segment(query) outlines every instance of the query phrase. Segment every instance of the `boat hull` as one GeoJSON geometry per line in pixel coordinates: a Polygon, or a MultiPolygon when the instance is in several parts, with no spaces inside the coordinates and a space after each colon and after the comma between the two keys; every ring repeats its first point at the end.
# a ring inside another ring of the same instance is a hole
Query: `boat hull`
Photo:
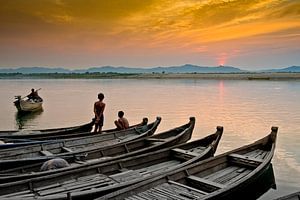
{"type": "Polygon", "coordinates": [[[39,144],[27,145],[27,146],[11,148],[3,150],[0,150],[0,168],[5,168],[13,163],[14,167],[24,166],[25,164],[29,164],[38,163],[46,159],[50,159],[56,157],[71,157],[76,158],[76,156],[85,156],[81,155],[92,151],[96,148],[108,148],[112,146],[117,145],[123,144],[127,142],[136,140],[147,137],[153,135],[157,128],[162,118],[157,117],[156,121],[152,123],[141,126],[131,128],[126,130],[116,131],[83,137],[79,137],[62,140],[51,140],[51,143],[39,144]]]}
{"type": "MultiPolygon", "coordinates": [[[[195,141],[166,148],[144,154],[139,154],[134,156],[95,165],[87,165],[81,168],[76,168],[62,172],[37,178],[32,178],[22,181],[14,182],[12,183],[0,184],[1,194],[6,194],[12,198],[22,198],[22,193],[30,196],[34,196],[38,199],[92,199],[97,197],[117,190],[127,186],[162,174],[185,166],[191,163],[204,159],[213,155],[216,149],[222,134],[223,129],[217,129],[216,133],[195,141]],[[60,182],[57,188],[47,186],[57,183],[60,182]],[[27,190],[29,182],[32,186],[32,191],[27,190]],[[9,192],[8,187],[11,192],[17,192],[14,194],[9,192]],[[73,179],[77,184],[73,184],[73,179]],[[37,195],[34,191],[39,191],[37,195]],[[87,180],[83,182],[79,182],[82,180],[87,180]],[[103,180],[95,180],[99,178],[103,180]],[[93,178],[93,182],[89,181],[93,178]],[[21,195],[19,192],[23,190],[21,195]]],[[[191,127],[187,129],[193,129],[191,127]]]]}
{"type": "Polygon", "coordinates": [[[257,199],[271,188],[277,187],[276,186],[274,174],[272,163],[271,163],[267,165],[250,179],[249,179],[242,184],[237,186],[232,189],[220,194],[206,199],[217,200],[225,200],[246,199],[257,199]]]}
{"type": "Polygon", "coordinates": [[[12,148],[25,146],[30,145],[39,144],[48,143],[52,141],[43,140],[45,141],[40,141],[25,139],[16,139],[4,138],[0,138],[0,150],[5,149],[6,149],[12,148]]]}
{"type": "Polygon", "coordinates": [[[38,101],[24,100],[20,99],[22,100],[16,100],[14,103],[16,107],[19,112],[32,112],[37,111],[42,109],[42,107],[43,101],[38,101]]]}
{"type": "MultiPolygon", "coordinates": [[[[96,135],[100,133],[91,132],[93,128],[94,122],[94,118],[91,122],[78,126],[69,127],[61,128],[43,129],[37,130],[16,130],[4,131],[0,131],[0,137],[5,138],[23,139],[40,140],[66,139],[71,138],[80,137],[84,137],[92,135],[96,135]]],[[[129,129],[136,128],[140,126],[146,125],[148,122],[148,118],[143,118],[142,122],[131,126],[130,125],[129,129]]],[[[115,129],[102,130],[102,133],[109,133],[117,131],[117,129],[113,128],[115,129]]]]}
{"type": "MultiPolygon", "coordinates": [[[[261,195],[256,193],[257,187],[266,180],[264,175],[268,174],[271,167],[271,160],[273,156],[275,148],[276,138],[278,127],[272,127],[272,132],[267,136],[253,143],[225,153],[171,172],[155,178],[147,180],[101,197],[96,200],[121,199],[129,197],[133,199],[142,196],[163,199],[178,197],[181,199],[210,199],[247,199],[261,195]],[[186,198],[181,198],[185,195],[189,196],[186,198]]],[[[269,178],[267,181],[273,180],[269,178]]]]}

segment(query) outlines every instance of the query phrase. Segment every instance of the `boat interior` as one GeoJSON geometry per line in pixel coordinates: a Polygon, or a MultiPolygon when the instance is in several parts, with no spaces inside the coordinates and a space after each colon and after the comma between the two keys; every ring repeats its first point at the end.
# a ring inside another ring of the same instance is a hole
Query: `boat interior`
{"type": "Polygon", "coordinates": [[[46,185],[42,184],[36,184],[34,187],[34,193],[29,190],[23,191],[24,192],[13,193],[1,196],[1,198],[7,197],[12,198],[24,198],[38,196],[45,196],[60,193],[76,192],[99,188],[106,187],[116,184],[137,179],[141,179],[156,173],[162,173],[171,169],[177,166],[188,158],[188,157],[201,155],[206,149],[207,147],[190,145],[189,149],[185,147],[184,149],[179,148],[173,149],[164,153],[160,153],[151,157],[151,159],[139,159],[132,161],[128,159],[122,162],[116,162],[115,165],[109,165],[101,167],[95,168],[99,173],[92,172],[88,172],[84,175],[73,176],[59,182],[53,180],[53,184],[48,184],[52,180],[47,180],[48,183],[46,185]]]}
{"type": "Polygon", "coordinates": [[[162,198],[163,199],[168,197],[168,199],[179,199],[183,200],[194,199],[200,198],[215,192],[221,189],[228,187],[232,184],[236,184],[240,180],[251,173],[258,166],[264,161],[264,159],[270,152],[269,150],[261,149],[255,149],[255,150],[247,152],[243,154],[230,154],[224,159],[222,163],[216,162],[215,165],[208,166],[204,169],[199,172],[194,173],[189,171],[190,170],[185,171],[184,178],[179,179],[175,181],[171,179],[164,183],[145,191],[139,193],[129,198],[127,198],[132,200],[141,198],[152,199],[162,198]]]}

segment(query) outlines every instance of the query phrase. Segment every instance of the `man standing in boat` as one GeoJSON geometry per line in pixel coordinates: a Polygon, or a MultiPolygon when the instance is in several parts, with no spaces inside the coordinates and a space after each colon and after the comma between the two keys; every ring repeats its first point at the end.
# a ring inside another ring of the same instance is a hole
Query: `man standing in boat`
{"type": "Polygon", "coordinates": [[[101,133],[103,125],[104,119],[104,115],[103,115],[105,107],[105,103],[103,102],[104,96],[104,94],[103,93],[99,93],[98,96],[98,101],[94,103],[95,122],[95,127],[94,131],[95,133],[97,132],[101,133]]]}
{"type": "Polygon", "coordinates": [[[124,113],[123,111],[119,111],[118,114],[119,119],[114,122],[118,130],[123,130],[129,128],[129,124],[128,120],[124,117],[124,113]]]}
{"type": "Polygon", "coordinates": [[[38,101],[42,101],[42,99],[38,94],[38,90],[35,91],[33,87],[31,90],[31,93],[28,95],[27,96],[29,100],[38,101]]]}

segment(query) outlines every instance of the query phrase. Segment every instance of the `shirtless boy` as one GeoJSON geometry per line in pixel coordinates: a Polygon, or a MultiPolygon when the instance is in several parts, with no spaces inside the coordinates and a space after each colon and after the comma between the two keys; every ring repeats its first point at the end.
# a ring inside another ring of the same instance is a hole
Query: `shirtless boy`
{"type": "Polygon", "coordinates": [[[95,133],[97,132],[101,133],[103,125],[104,120],[104,116],[103,114],[105,107],[105,103],[103,102],[104,96],[103,92],[98,94],[98,99],[99,99],[98,101],[94,103],[95,122],[95,127],[94,131],[95,133]]]}
{"type": "Polygon", "coordinates": [[[119,111],[118,114],[119,119],[115,121],[115,125],[116,125],[118,130],[123,130],[129,128],[129,124],[128,120],[124,117],[124,113],[123,111],[119,111]]]}

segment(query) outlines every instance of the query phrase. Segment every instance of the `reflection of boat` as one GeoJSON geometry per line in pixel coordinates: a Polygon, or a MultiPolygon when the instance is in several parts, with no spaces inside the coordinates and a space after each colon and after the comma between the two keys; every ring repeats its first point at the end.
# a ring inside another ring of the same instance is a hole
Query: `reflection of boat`
{"type": "Polygon", "coordinates": [[[21,96],[15,96],[16,100],[14,103],[19,112],[31,112],[36,111],[42,109],[42,106],[43,102],[42,98],[32,99],[28,99],[24,100],[21,96]]]}
{"type": "MultiPolygon", "coordinates": [[[[15,116],[16,120],[16,124],[19,130],[9,131],[0,131],[0,137],[4,136],[5,137],[11,135],[15,133],[21,133],[22,129],[28,126],[30,126],[35,119],[42,114],[43,110],[44,109],[41,109],[34,112],[16,112],[15,116]]],[[[23,130],[24,133],[29,131],[27,131],[23,130]]],[[[29,139],[31,138],[27,138],[25,139],[29,139]]],[[[23,137],[18,137],[21,138],[23,137]]],[[[16,138],[18,138],[17,136],[16,138]]]]}
{"type": "Polygon", "coordinates": [[[144,197],[147,199],[178,199],[180,196],[180,199],[256,199],[257,195],[255,192],[259,186],[261,179],[271,166],[270,163],[274,153],[277,133],[278,128],[272,126],[272,132],[267,136],[251,144],[206,160],[201,161],[181,169],[170,172],[158,177],[138,183],[120,190],[104,196],[98,199],[139,199],[139,197],[144,197]]]}
{"type": "MultiPolygon", "coordinates": [[[[219,127],[216,133],[204,138],[192,142],[179,145],[142,154],[112,161],[90,165],[83,165],[80,167],[71,167],[43,172],[36,172],[44,175],[43,177],[27,179],[23,181],[19,181],[11,183],[9,189],[1,188],[1,191],[5,190],[6,193],[13,188],[18,191],[16,194],[10,194],[11,198],[21,199],[20,190],[28,190],[28,182],[32,183],[33,187],[31,191],[21,193],[28,197],[31,195],[38,199],[43,197],[49,199],[65,199],[67,195],[73,199],[91,199],[96,197],[101,194],[105,194],[109,192],[114,191],[123,187],[176,169],[205,158],[213,156],[222,134],[223,129],[219,127]],[[61,183],[52,185],[52,183],[57,183],[61,183]]],[[[191,127],[180,128],[180,130],[172,129],[172,132],[190,132],[191,127]]],[[[33,176],[36,176],[36,173],[29,173],[33,176]]],[[[14,174],[14,172],[8,172],[8,174],[14,174]]],[[[171,136],[171,134],[160,134],[165,135],[171,136]]],[[[129,143],[128,147],[132,147],[129,143]]],[[[165,133],[171,133],[168,131],[165,133]]]]}
{"type": "Polygon", "coordinates": [[[300,191],[294,193],[281,197],[280,197],[274,200],[299,200],[300,198],[300,191]]]}

